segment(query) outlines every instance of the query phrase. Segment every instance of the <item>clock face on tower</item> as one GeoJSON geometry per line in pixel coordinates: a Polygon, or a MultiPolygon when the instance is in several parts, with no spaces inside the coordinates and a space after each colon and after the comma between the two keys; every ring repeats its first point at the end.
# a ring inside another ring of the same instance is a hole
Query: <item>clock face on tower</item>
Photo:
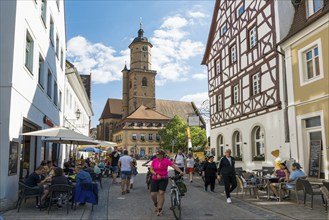
{"type": "Polygon", "coordinates": [[[145,51],[149,50],[148,49],[147,46],[143,45],[145,46],[142,46],[142,50],[145,51]]]}

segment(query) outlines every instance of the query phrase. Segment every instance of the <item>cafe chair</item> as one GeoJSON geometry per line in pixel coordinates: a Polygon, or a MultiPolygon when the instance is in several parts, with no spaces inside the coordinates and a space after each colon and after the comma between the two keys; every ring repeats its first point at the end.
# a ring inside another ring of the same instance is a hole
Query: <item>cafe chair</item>
{"type": "Polygon", "coordinates": [[[325,181],[325,180],[322,182],[324,187],[326,187],[326,188],[329,192],[329,181],[325,181]]]}
{"type": "MultiPolygon", "coordinates": [[[[36,198],[36,204],[38,204],[38,201],[41,201],[42,192],[34,187],[30,187],[25,184],[25,183],[20,181],[19,184],[19,190],[18,199],[16,204],[17,212],[19,212],[21,205],[22,201],[27,199],[30,198],[36,198]]],[[[40,205],[40,209],[41,211],[41,207],[40,205]]]]}
{"type": "Polygon", "coordinates": [[[78,202],[79,203],[91,203],[92,205],[92,209],[93,211],[93,206],[98,204],[98,184],[96,183],[83,183],[77,182],[76,184],[74,197],[75,209],[78,202]]]}
{"type": "Polygon", "coordinates": [[[300,177],[296,179],[295,187],[291,189],[288,189],[286,186],[286,182],[281,182],[279,185],[279,200],[281,203],[282,197],[282,191],[284,190],[288,190],[289,196],[290,198],[291,194],[291,191],[295,191],[297,204],[299,204],[298,191],[304,190],[304,189],[303,185],[301,181],[302,179],[306,179],[306,177],[300,177]]]}
{"type": "MultiPolygon", "coordinates": [[[[325,211],[327,212],[328,205],[329,199],[329,190],[324,186],[323,185],[320,189],[320,190],[322,193],[325,200],[325,211]]],[[[329,218],[329,212],[328,214],[328,220],[329,218]]]]}
{"type": "MultiPolygon", "coordinates": [[[[56,185],[51,185],[49,189],[49,200],[48,215],[51,208],[54,203],[57,203],[58,206],[66,205],[67,207],[67,215],[69,212],[69,201],[72,197],[72,192],[73,188],[71,185],[65,184],[54,184],[56,185]]],[[[72,201],[71,207],[73,206],[73,202],[72,201]]]]}
{"type": "Polygon", "coordinates": [[[258,189],[256,184],[250,183],[243,181],[241,177],[237,175],[236,174],[236,179],[238,188],[236,192],[237,198],[239,193],[239,188],[241,191],[242,197],[243,199],[248,190],[250,195],[251,197],[251,190],[253,190],[254,194],[257,199],[259,198],[258,193],[258,189]]]}
{"type": "Polygon", "coordinates": [[[272,167],[263,166],[262,169],[262,176],[265,176],[269,174],[270,175],[272,175],[274,173],[275,169],[276,168],[272,167]]]}
{"type": "Polygon", "coordinates": [[[313,209],[313,196],[316,195],[321,195],[323,203],[324,205],[325,203],[324,198],[322,192],[318,190],[316,190],[314,189],[309,181],[305,179],[302,179],[300,180],[303,186],[304,190],[304,206],[306,203],[306,194],[311,195],[311,209],[313,209]]]}

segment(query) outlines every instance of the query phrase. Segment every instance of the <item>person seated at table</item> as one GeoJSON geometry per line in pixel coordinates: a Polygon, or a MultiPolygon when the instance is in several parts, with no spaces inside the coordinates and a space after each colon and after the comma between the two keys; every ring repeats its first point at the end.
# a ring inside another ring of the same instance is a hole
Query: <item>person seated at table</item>
{"type": "Polygon", "coordinates": [[[96,163],[92,162],[91,163],[91,167],[96,175],[100,174],[101,172],[100,168],[98,167],[96,163]]]}
{"type": "Polygon", "coordinates": [[[289,172],[288,168],[287,168],[285,163],[280,163],[280,169],[275,171],[272,175],[276,177],[277,178],[270,179],[270,187],[274,195],[269,198],[275,199],[279,199],[277,197],[278,194],[277,189],[278,185],[286,179],[286,177],[289,177],[289,172]]]}
{"type": "Polygon", "coordinates": [[[76,169],[76,174],[77,172],[76,179],[75,177],[76,182],[81,183],[92,183],[92,178],[89,172],[85,171],[82,166],[77,166],[76,169]]]}
{"type": "Polygon", "coordinates": [[[54,176],[53,176],[51,181],[51,185],[58,184],[70,184],[70,183],[67,177],[64,176],[64,173],[62,168],[58,167],[54,169],[54,176]]]}
{"type": "Polygon", "coordinates": [[[47,175],[53,176],[54,174],[54,170],[55,166],[54,168],[52,161],[48,160],[47,159],[47,163],[46,161],[48,169],[47,170],[47,175]]]}
{"type": "Polygon", "coordinates": [[[41,201],[38,201],[37,208],[44,207],[45,207],[42,203],[46,198],[49,192],[47,182],[51,181],[51,177],[45,177],[43,180],[41,176],[47,172],[43,166],[38,166],[35,171],[29,175],[27,179],[25,180],[25,184],[30,187],[33,187],[34,189],[35,190],[41,194],[42,194],[41,199],[41,201]]]}
{"type": "Polygon", "coordinates": [[[99,163],[98,162],[98,167],[102,170],[103,169],[104,171],[105,167],[104,159],[101,159],[99,163]]]}
{"type": "Polygon", "coordinates": [[[74,170],[71,166],[70,168],[70,163],[69,162],[65,162],[64,164],[64,168],[63,171],[65,175],[73,175],[74,174],[74,170]]]}
{"type": "MultiPolygon", "coordinates": [[[[287,182],[286,187],[286,189],[294,189],[296,184],[297,178],[304,177],[305,177],[305,173],[300,169],[302,168],[300,164],[296,162],[294,162],[291,167],[292,171],[289,176],[290,177],[286,177],[285,182],[287,182]]],[[[288,196],[284,196],[284,198],[288,198],[288,196]]]]}

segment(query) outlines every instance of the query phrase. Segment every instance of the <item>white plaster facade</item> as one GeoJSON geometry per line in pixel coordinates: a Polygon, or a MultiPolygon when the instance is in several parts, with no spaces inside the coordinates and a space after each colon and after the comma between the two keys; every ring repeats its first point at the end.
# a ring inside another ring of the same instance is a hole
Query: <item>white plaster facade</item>
{"type": "Polygon", "coordinates": [[[66,48],[64,6],[64,1],[29,0],[25,1],[12,0],[14,1],[0,1],[0,41],[1,45],[0,78],[0,153],[1,157],[0,168],[0,211],[13,207],[17,199],[18,181],[28,173],[25,172],[32,172],[39,165],[41,160],[51,157],[52,149],[52,144],[41,145],[41,138],[31,137],[23,137],[20,133],[47,128],[52,125],[63,125],[63,100],[65,76],[65,56],[66,48]],[[18,150],[11,150],[11,157],[18,160],[9,161],[10,145],[12,141],[18,143],[18,150]],[[28,165],[27,169],[23,170],[23,160],[29,161],[28,165]],[[10,171],[9,164],[14,165],[10,171]],[[23,150],[29,148],[29,153],[23,150]],[[52,30],[53,35],[49,34],[52,30]]]}

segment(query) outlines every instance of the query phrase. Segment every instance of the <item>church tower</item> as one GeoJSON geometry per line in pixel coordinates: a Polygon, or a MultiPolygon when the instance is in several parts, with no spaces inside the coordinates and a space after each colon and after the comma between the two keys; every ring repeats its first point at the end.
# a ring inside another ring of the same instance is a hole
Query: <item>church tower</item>
{"type": "Polygon", "coordinates": [[[151,49],[153,46],[144,35],[144,32],[142,28],[142,23],[140,23],[140,28],[138,32],[138,35],[129,46],[130,50],[130,71],[126,67],[122,70],[123,76],[123,118],[127,117],[141,105],[147,106],[152,109],[155,109],[155,81],[156,71],[151,70],[151,49]]]}

